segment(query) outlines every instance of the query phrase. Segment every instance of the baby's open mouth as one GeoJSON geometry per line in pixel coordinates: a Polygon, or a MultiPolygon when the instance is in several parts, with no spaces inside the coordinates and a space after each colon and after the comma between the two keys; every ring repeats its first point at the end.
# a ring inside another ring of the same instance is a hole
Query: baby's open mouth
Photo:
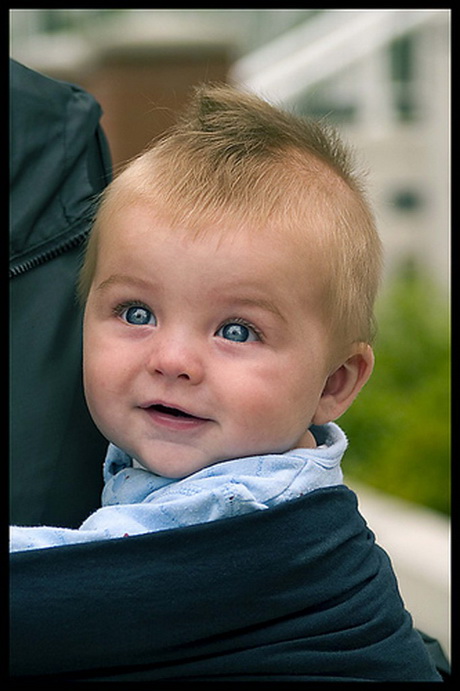
{"type": "Polygon", "coordinates": [[[155,405],[149,407],[149,410],[155,411],[164,415],[169,415],[173,417],[180,417],[189,418],[193,419],[193,418],[197,419],[195,416],[179,409],[159,404],[155,405]]]}
{"type": "Polygon", "coordinates": [[[203,418],[188,412],[182,409],[158,403],[158,404],[147,405],[142,407],[149,412],[163,417],[181,420],[198,421],[205,421],[209,418],[203,418]]]}

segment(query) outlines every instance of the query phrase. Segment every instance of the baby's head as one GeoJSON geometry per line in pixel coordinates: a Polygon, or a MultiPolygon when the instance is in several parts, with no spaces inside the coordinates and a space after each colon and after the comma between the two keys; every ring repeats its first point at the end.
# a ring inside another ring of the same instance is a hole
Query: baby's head
{"type": "Polygon", "coordinates": [[[234,457],[276,452],[311,443],[306,431],[310,425],[333,421],[347,409],[372,372],[373,305],[380,276],[381,250],[374,223],[345,148],[329,129],[285,113],[256,98],[226,87],[198,90],[189,111],[174,131],[131,163],[105,192],[88,246],[80,282],[80,295],[86,304],[84,366],[86,397],[94,418],[104,435],[154,472],[180,478],[213,463],[234,457]]]}

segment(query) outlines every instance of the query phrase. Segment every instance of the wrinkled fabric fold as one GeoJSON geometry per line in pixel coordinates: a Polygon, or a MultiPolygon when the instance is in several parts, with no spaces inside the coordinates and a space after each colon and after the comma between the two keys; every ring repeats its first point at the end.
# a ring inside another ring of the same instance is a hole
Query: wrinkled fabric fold
{"type": "Polygon", "coordinates": [[[388,556],[379,548],[358,511],[355,494],[343,486],[316,490],[304,497],[267,510],[205,524],[137,537],[19,553],[11,555],[11,666],[13,679],[34,675],[53,679],[141,681],[146,680],[216,681],[441,681],[402,603],[388,556]]]}

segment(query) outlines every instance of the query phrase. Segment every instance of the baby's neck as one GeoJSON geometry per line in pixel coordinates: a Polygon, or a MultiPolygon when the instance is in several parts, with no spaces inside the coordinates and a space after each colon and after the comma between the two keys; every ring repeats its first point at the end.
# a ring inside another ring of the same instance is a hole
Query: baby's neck
{"type": "Polygon", "coordinates": [[[314,436],[310,430],[307,430],[302,436],[294,448],[316,448],[317,446],[316,440],[314,436]]]}

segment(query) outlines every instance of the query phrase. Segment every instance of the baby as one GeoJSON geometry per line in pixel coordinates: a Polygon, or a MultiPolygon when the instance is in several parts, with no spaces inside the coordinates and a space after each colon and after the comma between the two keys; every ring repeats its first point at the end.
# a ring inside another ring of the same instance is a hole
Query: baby
{"type": "Polygon", "coordinates": [[[381,272],[381,245],[370,210],[346,148],[330,129],[280,110],[255,97],[227,87],[199,88],[187,113],[172,132],[128,165],[106,190],[95,221],[80,278],[79,295],[84,305],[84,382],[88,406],[96,424],[110,443],[104,467],[105,484],[102,505],[78,530],[47,527],[12,527],[11,550],[25,550],[133,535],[209,521],[271,507],[317,489],[342,484],[340,462],[348,441],[334,421],[347,410],[373,371],[373,307],[381,272]]]}

